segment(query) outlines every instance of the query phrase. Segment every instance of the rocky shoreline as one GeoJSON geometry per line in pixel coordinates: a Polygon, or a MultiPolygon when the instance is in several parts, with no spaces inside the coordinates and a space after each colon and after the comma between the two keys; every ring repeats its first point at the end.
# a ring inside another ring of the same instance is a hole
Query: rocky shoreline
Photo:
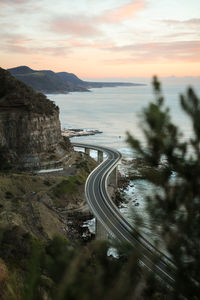
{"type": "Polygon", "coordinates": [[[101,132],[103,131],[96,130],[90,129],[92,130],[80,129],[63,129],[62,132],[62,136],[68,137],[69,138],[74,137],[85,136],[89,136],[99,134],[103,133],[101,132]]]}

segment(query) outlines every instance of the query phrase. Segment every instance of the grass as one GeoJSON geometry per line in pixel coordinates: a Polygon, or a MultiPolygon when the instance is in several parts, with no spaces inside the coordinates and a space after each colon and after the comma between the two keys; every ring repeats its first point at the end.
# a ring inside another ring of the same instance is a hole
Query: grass
{"type": "Polygon", "coordinates": [[[6,175],[0,176],[0,198],[5,198],[3,197],[9,198],[21,196],[27,193],[40,191],[42,189],[44,189],[44,185],[45,186],[39,177],[35,176],[20,174],[10,174],[6,175]]]}
{"type": "Polygon", "coordinates": [[[79,176],[73,176],[63,180],[61,182],[56,185],[53,189],[53,195],[59,198],[63,197],[66,195],[72,194],[76,192],[78,190],[78,186],[79,186],[85,182],[85,180],[83,177],[79,176]]]}

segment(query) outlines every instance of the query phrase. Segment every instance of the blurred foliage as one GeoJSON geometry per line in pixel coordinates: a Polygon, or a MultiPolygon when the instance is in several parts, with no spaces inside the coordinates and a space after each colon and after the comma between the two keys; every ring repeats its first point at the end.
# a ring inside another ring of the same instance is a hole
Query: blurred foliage
{"type": "Polygon", "coordinates": [[[105,242],[96,241],[84,246],[77,245],[73,246],[63,237],[57,236],[46,244],[39,242],[17,227],[12,229],[0,230],[2,234],[0,244],[2,249],[0,255],[7,266],[10,274],[0,292],[0,299],[5,300],[68,300],[70,299],[77,300],[81,299],[86,300],[105,300],[114,299],[118,300],[125,299],[129,300],[134,299],[161,299],[162,291],[166,289],[159,282],[159,288],[155,289],[156,281],[153,277],[149,277],[147,270],[142,269],[138,263],[139,253],[128,246],[119,247],[119,259],[115,259],[107,256],[109,244],[105,242]]]}
{"type": "Polygon", "coordinates": [[[157,169],[152,177],[152,172],[145,169],[144,177],[157,188],[157,193],[147,198],[147,209],[152,219],[158,221],[152,223],[152,228],[162,239],[170,256],[174,261],[177,267],[176,280],[173,298],[176,299],[194,299],[199,299],[200,291],[200,100],[196,95],[192,88],[188,89],[186,95],[180,95],[180,102],[181,106],[191,121],[193,129],[193,136],[187,141],[183,141],[180,130],[171,120],[169,109],[165,107],[164,98],[161,91],[161,86],[155,76],[153,83],[155,96],[155,102],[151,103],[142,112],[143,130],[147,147],[144,149],[139,141],[129,134],[127,139],[132,148],[136,150],[139,155],[147,165],[157,169]]]}

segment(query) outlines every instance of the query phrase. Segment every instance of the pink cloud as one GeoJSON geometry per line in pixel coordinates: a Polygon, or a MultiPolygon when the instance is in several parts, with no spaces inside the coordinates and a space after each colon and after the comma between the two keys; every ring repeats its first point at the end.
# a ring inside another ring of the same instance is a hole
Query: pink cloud
{"type": "Polygon", "coordinates": [[[94,25],[90,24],[89,19],[89,18],[81,16],[71,17],[67,16],[69,17],[62,18],[58,18],[52,21],[50,25],[52,30],[57,33],[68,34],[78,36],[94,36],[100,34],[100,30],[97,29],[94,25]]]}
{"type": "Polygon", "coordinates": [[[8,52],[15,53],[32,55],[33,54],[43,54],[43,53],[51,55],[65,55],[72,51],[72,47],[70,46],[61,45],[60,46],[58,42],[55,46],[37,46],[33,47],[33,41],[35,45],[36,43],[32,39],[28,38],[24,35],[11,33],[8,34],[4,33],[0,33],[1,45],[1,50],[8,52]]]}
{"type": "Polygon", "coordinates": [[[130,61],[135,62],[141,63],[152,62],[152,61],[157,62],[177,61],[192,62],[200,62],[200,41],[182,41],[180,42],[173,42],[147,43],[131,45],[126,45],[126,46],[107,48],[112,52],[124,52],[128,54],[128,58],[118,59],[112,62],[119,63],[129,63],[130,61]]]}
{"type": "Polygon", "coordinates": [[[31,39],[26,36],[21,34],[9,33],[2,33],[4,32],[0,33],[0,38],[2,43],[3,42],[7,44],[16,45],[21,45],[31,41],[33,40],[31,39]]]}
{"type": "Polygon", "coordinates": [[[38,54],[43,54],[53,56],[58,56],[60,55],[65,56],[70,53],[72,52],[71,48],[64,47],[60,46],[44,47],[31,47],[22,45],[18,44],[20,45],[14,44],[16,45],[10,44],[4,44],[1,49],[7,52],[10,52],[16,54],[16,53],[21,54],[33,55],[38,54]]]}
{"type": "Polygon", "coordinates": [[[129,4],[121,6],[117,8],[111,10],[107,10],[103,13],[99,15],[91,17],[81,15],[77,15],[71,16],[69,15],[58,17],[50,22],[50,29],[54,32],[64,34],[70,34],[70,35],[83,37],[102,35],[102,33],[98,27],[99,25],[107,23],[118,23],[127,20],[132,19],[136,14],[138,12],[144,9],[146,2],[147,1],[141,0],[139,1],[135,1],[129,4]]]}
{"type": "Polygon", "coordinates": [[[109,10],[105,11],[104,15],[103,15],[99,17],[99,21],[103,21],[107,22],[116,23],[127,20],[132,19],[137,13],[145,8],[146,2],[147,1],[135,1],[131,3],[126,5],[121,6],[118,8],[111,10],[109,10]]]}

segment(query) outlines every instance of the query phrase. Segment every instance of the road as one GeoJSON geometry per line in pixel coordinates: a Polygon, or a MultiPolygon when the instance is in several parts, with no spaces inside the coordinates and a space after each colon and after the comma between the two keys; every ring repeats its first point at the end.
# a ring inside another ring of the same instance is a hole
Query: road
{"type": "Polygon", "coordinates": [[[170,286],[174,285],[175,272],[176,268],[172,260],[157,249],[147,240],[123,217],[118,209],[109,196],[107,189],[109,175],[121,159],[121,154],[117,150],[109,148],[85,144],[79,143],[73,143],[74,147],[88,148],[106,153],[106,159],[91,172],[87,179],[85,186],[85,191],[86,199],[90,209],[99,222],[101,223],[109,234],[124,243],[128,243],[139,250],[141,254],[140,261],[142,265],[143,265],[153,272],[163,280],[170,286]]]}

